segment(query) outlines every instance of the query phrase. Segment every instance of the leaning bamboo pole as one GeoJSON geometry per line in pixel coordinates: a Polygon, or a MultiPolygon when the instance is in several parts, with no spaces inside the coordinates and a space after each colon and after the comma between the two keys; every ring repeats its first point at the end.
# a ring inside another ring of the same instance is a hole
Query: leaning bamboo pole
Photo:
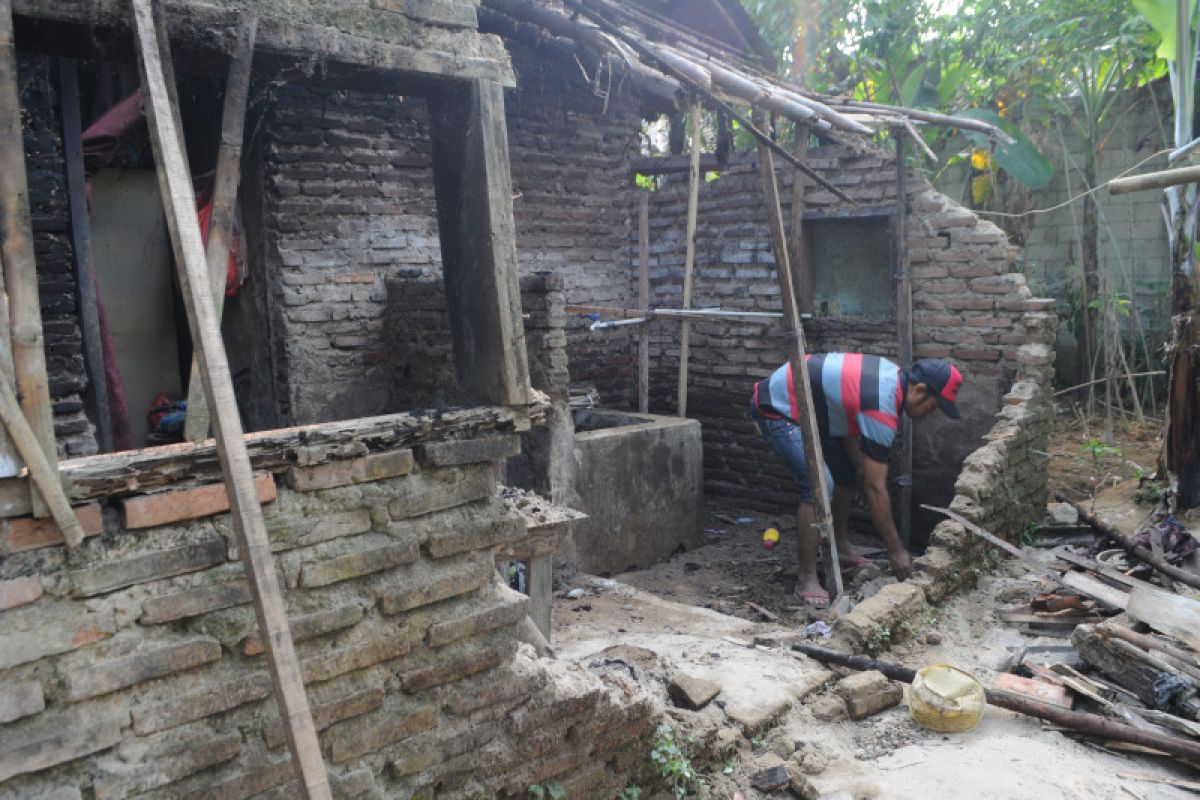
{"type": "MultiPolygon", "coordinates": [[[[692,126],[686,230],[682,309],[690,310],[692,295],[695,252],[695,238],[698,210],[698,199],[700,178],[701,132],[701,104],[697,97],[692,103],[690,118],[692,126]]],[[[681,325],[677,397],[677,413],[679,417],[686,417],[687,402],[690,324],[685,318],[681,325]]]]}

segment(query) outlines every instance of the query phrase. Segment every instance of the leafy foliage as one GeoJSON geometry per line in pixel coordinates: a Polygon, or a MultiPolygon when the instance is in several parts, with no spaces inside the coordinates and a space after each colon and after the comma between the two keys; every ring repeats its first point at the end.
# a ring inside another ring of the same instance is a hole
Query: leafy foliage
{"type": "Polygon", "coordinates": [[[699,788],[701,780],[692,763],[691,759],[676,742],[673,729],[669,724],[663,723],[658,726],[653,747],[650,753],[651,760],[657,768],[661,776],[668,784],[676,798],[680,800],[693,790],[699,788]]]}

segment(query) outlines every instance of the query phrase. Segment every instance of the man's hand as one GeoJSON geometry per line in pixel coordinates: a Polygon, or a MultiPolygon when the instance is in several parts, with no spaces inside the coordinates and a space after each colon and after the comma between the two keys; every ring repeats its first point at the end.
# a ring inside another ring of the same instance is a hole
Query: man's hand
{"type": "Polygon", "coordinates": [[[902,547],[889,551],[889,561],[898,579],[902,581],[910,577],[912,569],[912,562],[911,557],[907,550],[902,547]]]}

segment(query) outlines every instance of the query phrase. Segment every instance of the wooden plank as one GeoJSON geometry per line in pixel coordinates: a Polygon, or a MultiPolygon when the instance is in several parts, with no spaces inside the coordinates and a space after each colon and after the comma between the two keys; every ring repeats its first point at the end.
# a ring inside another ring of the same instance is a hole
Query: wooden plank
{"type": "Polygon", "coordinates": [[[96,425],[98,444],[101,452],[111,451],[113,447],[109,406],[98,311],[98,288],[92,260],[90,218],[86,195],[86,183],[81,136],[82,131],[77,61],[73,59],[59,59],[59,81],[63,136],[75,271],[75,291],[83,349],[84,363],[88,378],[86,399],[96,425]]]}
{"type": "Polygon", "coordinates": [[[79,547],[84,537],[84,533],[64,493],[56,468],[45,459],[35,433],[23,414],[7,376],[0,378],[0,419],[27,465],[31,479],[38,489],[69,547],[79,547]]]}
{"type": "MultiPolygon", "coordinates": [[[[641,191],[639,209],[639,304],[641,308],[648,308],[650,304],[649,261],[649,191],[641,191]]],[[[641,325],[639,331],[638,374],[638,406],[641,413],[648,413],[649,371],[649,333],[648,326],[641,325]]]]}
{"type": "MultiPolygon", "coordinates": [[[[805,181],[801,175],[794,175],[788,232],[788,254],[798,298],[798,309],[801,314],[812,314],[814,285],[809,246],[805,238],[804,224],[805,212],[805,181]]],[[[803,161],[807,155],[809,131],[806,125],[796,123],[794,153],[797,158],[803,161]]]]}
{"type": "MultiPolygon", "coordinates": [[[[224,299],[229,250],[240,180],[242,147],[246,110],[258,16],[250,13],[243,17],[237,36],[237,46],[231,60],[226,83],[219,148],[217,156],[211,212],[206,245],[209,284],[217,320],[221,318],[224,299]]],[[[197,359],[193,355],[188,386],[187,409],[185,420],[185,439],[198,443],[209,436],[210,418],[207,398],[204,394],[197,359]]]]}
{"type": "Polygon", "coordinates": [[[760,141],[758,147],[760,174],[781,294],[789,358],[797,404],[801,412],[797,421],[801,430],[803,446],[807,455],[808,476],[814,498],[813,507],[818,534],[826,539],[828,546],[826,554],[825,571],[830,585],[826,587],[835,603],[847,608],[830,511],[830,496],[825,474],[823,456],[813,402],[811,386],[806,363],[805,340],[793,286],[772,151],[760,141]]]}
{"type": "MultiPolygon", "coordinates": [[[[0,261],[3,265],[3,278],[8,300],[8,315],[5,337],[10,345],[0,359],[0,371],[12,377],[24,413],[50,467],[56,466],[57,456],[47,377],[37,275],[31,225],[26,167],[10,0],[0,0],[0,261]]],[[[36,490],[32,495],[35,516],[46,516],[49,510],[36,490]]],[[[11,463],[5,460],[0,476],[14,474],[11,463]]]]}
{"type": "MultiPolygon", "coordinates": [[[[905,369],[913,363],[912,294],[906,243],[907,207],[907,171],[905,145],[908,132],[902,127],[894,127],[892,131],[896,144],[896,197],[895,210],[891,222],[894,292],[894,314],[896,323],[899,361],[905,369]]],[[[904,416],[901,432],[901,473],[899,477],[899,533],[901,540],[907,548],[911,540],[913,463],[913,421],[904,416]]]]}
{"type": "Polygon", "coordinates": [[[510,168],[502,88],[494,82],[478,80],[447,86],[429,100],[433,145],[433,166],[444,277],[453,341],[454,360],[460,389],[474,402],[524,406],[530,402],[529,375],[520,302],[510,168]]]}
{"type": "MultiPolygon", "coordinates": [[[[687,311],[691,306],[695,251],[695,236],[698,208],[698,197],[700,178],[699,166],[701,151],[701,116],[702,108],[698,98],[693,100],[689,116],[692,124],[687,215],[686,220],[684,278],[682,308],[687,311]]],[[[681,324],[677,395],[677,416],[686,418],[690,327],[689,323],[685,318],[681,324]]]]}
{"type": "Polygon", "coordinates": [[[160,45],[155,18],[162,19],[161,9],[152,8],[151,0],[132,0],[134,25],[139,45],[139,60],[157,172],[180,283],[207,396],[211,399],[217,450],[226,479],[235,533],[251,586],[258,623],[302,793],[306,798],[330,798],[329,786],[290,631],[237,410],[231,378],[208,285],[204,251],[194,206],[194,192],[180,145],[182,134],[176,127],[177,109],[173,108],[168,83],[170,50],[160,45]]]}
{"type": "Polygon", "coordinates": [[[1155,589],[1141,586],[1134,588],[1128,602],[1128,611],[1130,616],[1149,625],[1159,631],[1178,638],[1194,650],[1200,650],[1200,602],[1178,595],[1155,589]]]}
{"type": "Polygon", "coordinates": [[[1144,586],[1152,590],[1158,590],[1156,586],[1140,579],[1127,575],[1120,571],[1101,564],[1094,559],[1085,557],[1065,551],[1055,553],[1055,558],[1067,563],[1095,573],[1099,576],[1125,590],[1131,590],[1138,586],[1144,586]]]}
{"type": "Polygon", "coordinates": [[[1094,599],[1101,604],[1111,609],[1124,610],[1128,607],[1130,600],[1130,594],[1107,584],[1086,573],[1069,571],[1062,575],[1060,583],[1064,586],[1094,599]]]}

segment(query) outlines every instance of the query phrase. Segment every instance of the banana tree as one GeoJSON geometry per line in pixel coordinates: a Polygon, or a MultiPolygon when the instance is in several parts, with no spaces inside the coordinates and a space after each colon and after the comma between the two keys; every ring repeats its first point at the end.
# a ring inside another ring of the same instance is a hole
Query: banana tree
{"type": "MultiPolygon", "coordinates": [[[[1200,293],[1197,281],[1197,190],[1193,184],[1165,189],[1165,204],[1172,265],[1171,309],[1172,315],[1172,339],[1167,353],[1168,389],[1166,420],[1160,464],[1168,474],[1178,508],[1200,507],[1200,322],[1197,318],[1197,298],[1200,293]]],[[[1133,0],[1133,4],[1162,37],[1158,55],[1167,61],[1174,107],[1174,145],[1180,149],[1193,142],[1195,135],[1193,120],[1195,108],[1196,58],[1200,45],[1196,0],[1133,0]]],[[[1194,164],[1198,160],[1194,148],[1185,158],[1194,164]]]]}

